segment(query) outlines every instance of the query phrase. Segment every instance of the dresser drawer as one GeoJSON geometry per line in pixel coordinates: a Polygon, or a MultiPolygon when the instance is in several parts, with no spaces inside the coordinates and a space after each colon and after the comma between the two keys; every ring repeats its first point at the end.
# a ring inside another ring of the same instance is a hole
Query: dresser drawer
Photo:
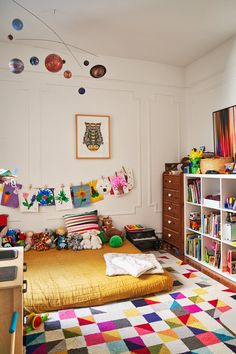
{"type": "Polygon", "coordinates": [[[178,247],[181,241],[181,237],[178,232],[176,232],[165,227],[163,229],[163,239],[169,243],[173,244],[174,245],[178,245],[178,247]]]}
{"type": "Polygon", "coordinates": [[[164,175],[163,178],[163,184],[164,188],[178,190],[180,189],[180,178],[179,176],[171,175],[164,175]]]}
{"type": "Polygon", "coordinates": [[[171,202],[164,202],[163,209],[164,214],[172,216],[176,218],[179,218],[180,216],[180,212],[181,210],[180,205],[176,204],[174,204],[171,202]]]}
{"type": "Polygon", "coordinates": [[[180,220],[171,216],[167,215],[164,214],[163,221],[163,226],[170,229],[178,232],[180,228],[180,220]]]}
{"type": "Polygon", "coordinates": [[[169,189],[164,189],[163,192],[163,197],[165,202],[169,202],[176,203],[178,204],[180,201],[180,191],[173,190],[169,189]]]}

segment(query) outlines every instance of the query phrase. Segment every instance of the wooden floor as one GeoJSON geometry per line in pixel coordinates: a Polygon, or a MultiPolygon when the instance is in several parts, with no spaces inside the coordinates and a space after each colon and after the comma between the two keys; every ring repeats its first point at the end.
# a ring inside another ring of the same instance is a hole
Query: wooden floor
{"type": "Polygon", "coordinates": [[[194,261],[183,255],[179,255],[176,251],[176,250],[166,243],[163,243],[161,249],[165,250],[181,260],[184,261],[208,276],[226,286],[236,292],[236,284],[223,276],[211,270],[199,263],[194,261]]]}

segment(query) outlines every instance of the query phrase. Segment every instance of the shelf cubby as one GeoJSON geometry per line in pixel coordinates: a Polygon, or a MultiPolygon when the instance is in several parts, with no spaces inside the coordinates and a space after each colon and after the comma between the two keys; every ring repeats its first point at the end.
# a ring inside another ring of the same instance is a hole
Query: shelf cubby
{"type": "Polygon", "coordinates": [[[185,255],[190,258],[230,280],[236,283],[236,274],[231,274],[227,270],[228,250],[236,250],[236,241],[231,240],[233,233],[229,233],[227,228],[229,221],[228,212],[231,212],[230,224],[232,227],[232,221],[236,221],[236,210],[231,210],[226,208],[225,201],[227,197],[236,197],[236,174],[226,175],[217,174],[213,175],[201,174],[184,174],[184,197],[185,243],[185,255]],[[201,226],[198,231],[191,228],[189,219],[191,212],[198,212],[201,216],[201,226]],[[189,185],[194,185],[196,180],[200,191],[200,198],[199,202],[191,201],[189,185]],[[205,228],[204,217],[209,216],[209,221],[214,220],[214,227],[207,229],[205,228]],[[199,257],[199,250],[196,258],[196,251],[194,255],[192,247],[200,241],[201,243],[201,257],[199,257]],[[211,195],[214,199],[209,199],[211,195]]]}

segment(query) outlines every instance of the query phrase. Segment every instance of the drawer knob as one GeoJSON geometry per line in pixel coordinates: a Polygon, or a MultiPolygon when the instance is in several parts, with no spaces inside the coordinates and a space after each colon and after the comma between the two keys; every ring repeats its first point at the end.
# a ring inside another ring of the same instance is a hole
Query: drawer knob
{"type": "Polygon", "coordinates": [[[171,236],[170,232],[168,235],[169,239],[171,236]]]}
{"type": "Polygon", "coordinates": [[[169,184],[173,182],[171,181],[170,179],[168,182],[169,184]]]}
{"type": "Polygon", "coordinates": [[[169,206],[168,209],[169,211],[173,209],[169,206]]]}
{"type": "Polygon", "coordinates": [[[170,193],[168,193],[168,197],[171,197],[173,195],[170,193]]]}
{"type": "Polygon", "coordinates": [[[168,224],[171,224],[173,222],[170,220],[168,220],[168,224]]]}

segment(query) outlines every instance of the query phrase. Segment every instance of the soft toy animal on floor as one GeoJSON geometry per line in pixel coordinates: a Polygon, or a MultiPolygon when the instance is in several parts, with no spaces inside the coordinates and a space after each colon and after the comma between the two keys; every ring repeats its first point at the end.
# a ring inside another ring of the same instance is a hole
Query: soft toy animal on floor
{"type": "Polygon", "coordinates": [[[63,249],[67,249],[68,248],[66,235],[67,233],[67,231],[65,227],[64,226],[61,226],[57,227],[56,231],[57,245],[57,249],[59,250],[63,249]]]}
{"type": "Polygon", "coordinates": [[[106,239],[109,241],[112,236],[117,235],[122,237],[124,236],[123,232],[119,230],[114,227],[113,226],[112,218],[108,216],[103,218],[103,227],[102,227],[105,234],[106,239]]]}
{"type": "Polygon", "coordinates": [[[38,251],[45,251],[50,249],[51,241],[51,237],[49,235],[42,233],[40,233],[41,237],[41,239],[35,244],[34,245],[34,249],[38,251]]]}
{"type": "Polygon", "coordinates": [[[67,239],[68,249],[71,249],[75,251],[80,250],[82,249],[81,242],[83,239],[83,238],[79,233],[75,232],[76,233],[72,233],[68,234],[67,239]]]}
{"type": "Polygon", "coordinates": [[[102,241],[100,237],[97,235],[101,232],[98,230],[92,230],[90,231],[91,239],[91,248],[94,249],[98,249],[102,248],[102,241]]]}
{"type": "Polygon", "coordinates": [[[33,231],[28,231],[27,233],[26,231],[25,247],[26,248],[23,250],[28,251],[33,247],[33,235],[34,235],[33,231]]]}
{"type": "Polygon", "coordinates": [[[81,245],[83,249],[91,249],[91,236],[89,232],[86,232],[82,234],[83,240],[81,241],[81,245]]]}

